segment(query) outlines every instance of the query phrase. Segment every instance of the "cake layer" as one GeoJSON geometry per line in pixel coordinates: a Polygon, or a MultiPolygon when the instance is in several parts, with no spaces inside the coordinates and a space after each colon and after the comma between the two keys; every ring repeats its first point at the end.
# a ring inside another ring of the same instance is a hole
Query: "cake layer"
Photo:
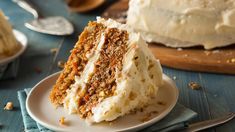
{"type": "Polygon", "coordinates": [[[63,104],[63,101],[67,94],[66,90],[71,89],[71,85],[74,84],[75,80],[75,76],[81,76],[81,74],[88,61],[89,54],[92,54],[95,50],[96,49],[99,42],[101,36],[101,32],[102,32],[104,28],[101,24],[93,23],[95,22],[90,22],[88,27],[84,29],[83,33],[80,35],[79,40],[76,44],[73,50],[72,50],[68,60],[64,68],[52,90],[50,96],[51,102],[57,105],[62,104],[63,104]]]}
{"type": "Polygon", "coordinates": [[[171,47],[188,47],[198,45],[202,45],[206,49],[225,46],[235,43],[235,1],[233,0],[166,0],[131,0],[129,4],[129,8],[128,12],[127,23],[140,32],[144,39],[149,42],[156,42],[164,44],[171,47]]]}

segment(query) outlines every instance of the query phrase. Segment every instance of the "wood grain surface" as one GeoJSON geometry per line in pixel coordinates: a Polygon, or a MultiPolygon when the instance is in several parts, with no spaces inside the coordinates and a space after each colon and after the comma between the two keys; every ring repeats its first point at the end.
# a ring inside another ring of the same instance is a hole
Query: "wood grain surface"
{"type": "MultiPolygon", "coordinates": [[[[60,15],[65,17],[71,21],[74,25],[76,31],[72,36],[61,37],[46,35],[31,31],[24,27],[24,22],[34,19],[33,16],[21,9],[10,0],[1,0],[0,7],[9,18],[14,28],[24,33],[28,38],[29,46],[24,54],[20,57],[20,65],[17,78],[8,80],[0,80],[0,125],[0,132],[23,132],[24,128],[19,103],[17,97],[17,91],[26,88],[31,88],[44,78],[49,75],[60,70],[57,66],[58,61],[62,60],[66,61],[70,53],[69,51],[73,48],[79,34],[83,29],[87,22],[95,19],[97,15],[101,15],[106,6],[92,12],[85,14],[70,13],[67,8],[63,0],[37,0],[33,1],[40,10],[42,15],[47,16],[60,15]],[[13,111],[3,111],[4,106],[8,101],[12,101],[15,107],[13,111]],[[58,50],[57,54],[53,54],[49,51],[53,48],[57,48],[58,50]]],[[[196,122],[219,117],[231,111],[235,112],[235,76],[222,74],[217,74],[185,71],[168,68],[163,66],[163,70],[169,77],[174,78],[180,93],[178,102],[198,113],[198,116],[191,122],[196,122]],[[202,88],[198,90],[193,90],[188,87],[188,82],[194,81],[200,84],[202,88]]],[[[204,131],[206,132],[234,132],[235,128],[235,119],[224,125],[204,131]]],[[[116,0],[107,0],[106,2],[114,1],[116,0]]]]}
{"type": "MultiPolygon", "coordinates": [[[[235,45],[223,48],[219,48],[211,50],[205,50],[201,47],[185,48],[183,50],[178,48],[178,49],[174,48],[166,47],[161,44],[151,43],[149,47],[157,58],[160,59],[162,65],[169,67],[180,69],[182,69],[192,71],[211,72],[218,73],[235,74],[235,45]]],[[[125,21],[126,16],[126,12],[128,8],[128,0],[120,0],[107,9],[102,15],[106,18],[112,18],[119,21],[120,22],[124,23],[125,21]]]]}

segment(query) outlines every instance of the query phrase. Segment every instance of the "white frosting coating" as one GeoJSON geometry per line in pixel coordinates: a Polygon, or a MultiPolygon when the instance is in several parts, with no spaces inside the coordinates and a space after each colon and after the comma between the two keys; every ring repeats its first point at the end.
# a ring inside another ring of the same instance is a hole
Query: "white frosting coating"
{"type": "Polygon", "coordinates": [[[18,51],[19,46],[15,37],[13,34],[11,26],[5,18],[4,14],[3,14],[0,9],[0,58],[1,56],[12,55],[17,49],[18,51]]]}
{"type": "Polygon", "coordinates": [[[149,42],[159,42],[171,47],[188,47],[198,45],[203,45],[205,49],[209,49],[217,47],[220,47],[235,43],[235,0],[169,0],[131,0],[129,4],[128,16],[127,20],[127,24],[132,25],[135,30],[140,31],[145,40],[149,42]]]}
{"type": "MultiPolygon", "coordinates": [[[[97,22],[105,25],[109,28],[117,28],[121,30],[127,30],[129,35],[128,50],[126,54],[124,55],[122,71],[116,72],[115,77],[117,86],[114,95],[105,99],[93,108],[92,109],[93,116],[86,120],[90,123],[105,121],[111,121],[115,119],[128,113],[136,108],[140,108],[148,104],[152,98],[156,96],[159,87],[162,83],[162,71],[161,66],[158,60],[156,60],[144,41],[139,34],[135,33],[126,25],[121,24],[114,21],[110,19],[106,21],[105,19],[98,18],[97,22]]],[[[92,68],[85,69],[81,78],[76,78],[76,81],[69,92],[65,100],[65,108],[69,110],[72,114],[76,110],[77,106],[77,100],[80,96],[76,94],[79,86],[81,87],[83,83],[82,81],[87,80],[88,76],[85,76],[85,74],[91,73],[95,70],[92,68]]],[[[89,68],[89,65],[93,66],[96,59],[91,59],[95,56],[99,56],[99,50],[96,50],[89,60],[91,64],[85,66],[89,68]]],[[[98,47],[104,43],[101,37],[101,41],[98,47]]]]}

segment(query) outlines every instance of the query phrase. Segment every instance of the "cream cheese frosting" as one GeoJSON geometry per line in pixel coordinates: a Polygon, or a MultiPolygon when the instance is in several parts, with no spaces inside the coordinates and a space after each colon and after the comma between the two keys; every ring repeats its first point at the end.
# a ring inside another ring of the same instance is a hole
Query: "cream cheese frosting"
{"type": "MultiPolygon", "coordinates": [[[[158,89],[163,83],[162,78],[162,71],[160,63],[155,58],[151,52],[148,48],[147,45],[140,35],[141,34],[134,33],[132,29],[129,26],[118,23],[110,19],[106,21],[105,19],[98,18],[97,22],[101,23],[109,28],[117,28],[120,30],[126,30],[129,35],[129,40],[127,44],[128,46],[128,50],[123,59],[123,67],[121,71],[116,70],[115,77],[115,81],[117,85],[114,95],[105,99],[92,108],[92,116],[87,119],[87,122],[91,123],[105,121],[111,121],[130,112],[135,109],[141,108],[149,103],[152,98],[156,97],[158,89]]],[[[78,87],[82,87],[88,78],[85,74],[89,74],[93,73],[95,60],[97,60],[99,56],[99,49],[104,43],[104,35],[100,39],[97,50],[93,51],[93,54],[89,55],[88,61],[89,65],[87,64],[84,71],[82,77],[76,77],[75,82],[72,86],[71,90],[67,91],[67,96],[64,101],[64,107],[71,113],[75,112],[77,108],[77,104],[76,102],[79,97],[76,93],[78,87]]]]}
{"type": "Polygon", "coordinates": [[[158,42],[166,45],[172,47],[188,47],[192,46],[201,45],[206,49],[226,46],[235,43],[235,0],[131,0],[129,3],[129,7],[127,20],[127,24],[131,25],[136,30],[140,32],[144,39],[148,42],[158,42]]]}
{"type": "Polygon", "coordinates": [[[12,30],[11,26],[6,19],[3,13],[3,11],[2,13],[0,9],[0,57],[7,56],[9,56],[15,53],[19,48],[19,46],[15,37],[12,30]]]}

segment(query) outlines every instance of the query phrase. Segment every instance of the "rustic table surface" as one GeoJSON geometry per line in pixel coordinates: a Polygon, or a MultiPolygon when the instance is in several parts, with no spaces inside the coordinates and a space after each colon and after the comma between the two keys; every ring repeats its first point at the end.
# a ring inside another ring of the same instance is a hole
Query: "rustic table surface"
{"type": "MultiPolygon", "coordinates": [[[[115,0],[109,0],[100,8],[91,12],[83,14],[73,13],[69,12],[63,0],[35,0],[33,1],[43,16],[47,16],[60,15],[65,17],[71,21],[74,25],[76,30],[74,34],[70,36],[61,37],[42,34],[32,31],[31,31],[24,27],[24,23],[33,19],[33,16],[20,8],[10,0],[0,0],[0,7],[9,18],[14,28],[22,32],[27,36],[29,45],[25,53],[20,58],[20,65],[17,78],[8,80],[0,80],[0,123],[4,125],[0,129],[0,131],[14,132],[23,131],[23,125],[19,103],[17,97],[17,91],[26,88],[32,87],[42,79],[51,74],[60,70],[57,66],[57,62],[61,60],[66,61],[70,51],[77,40],[77,37],[89,20],[95,20],[96,16],[101,14],[108,5],[109,5],[115,0]],[[4,106],[8,101],[12,101],[14,103],[15,107],[14,111],[3,111],[4,106]],[[49,51],[53,48],[58,48],[59,52],[57,54],[53,54],[49,51]]],[[[176,77],[175,81],[180,91],[179,102],[197,112],[198,116],[191,122],[195,122],[219,117],[231,111],[235,111],[235,76],[218,74],[193,72],[172,69],[163,67],[164,73],[171,77],[176,77]],[[188,83],[192,81],[198,82],[203,87],[199,90],[193,90],[188,87],[188,83]]],[[[213,132],[231,132],[235,131],[235,119],[226,124],[206,131],[213,132]]]]}

